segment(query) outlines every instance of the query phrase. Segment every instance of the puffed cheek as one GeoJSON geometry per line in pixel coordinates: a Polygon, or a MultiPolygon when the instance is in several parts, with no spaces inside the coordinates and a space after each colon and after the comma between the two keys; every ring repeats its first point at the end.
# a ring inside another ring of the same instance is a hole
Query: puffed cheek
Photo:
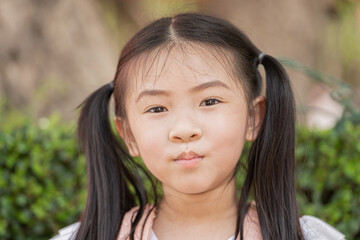
{"type": "Polygon", "coordinates": [[[231,156],[237,158],[237,155],[241,154],[242,149],[245,142],[245,132],[244,128],[240,125],[234,125],[230,128],[231,123],[227,123],[230,124],[226,127],[220,128],[216,132],[212,133],[214,134],[213,139],[217,139],[217,143],[213,143],[215,148],[218,148],[218,151],[226,152],[227,155],[236,155],[236,156],[231,156]]]}
{"type": "Polygon", "coordinates": [[[223,141],[233,141],[239,138],[243,137],[246,131],[245,126],[246,128],[245,124],[238,120],[236,122],[235,119],[232,121],[218,121],[215,127],[216,127],[216,131],[212,131],[212,133],[223,141]]]}
{"type": "Polygon", "coordinates": [[[142,154],[147,154],[154,155],[158,154],[162,151],[163,151],[164,146],[165,146],[163,142],[164,142],[163,137],[162,138],[160,134],[153,133],[148,134],[144,135],[143,135],[140,141],[138,141],[138,147],[139,147],[142,154]]]}

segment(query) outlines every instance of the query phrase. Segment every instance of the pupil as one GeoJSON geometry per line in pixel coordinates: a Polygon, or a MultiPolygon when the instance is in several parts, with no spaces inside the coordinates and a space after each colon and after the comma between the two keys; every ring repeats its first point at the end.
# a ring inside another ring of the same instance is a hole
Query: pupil
{"type": "Polygon", "coordinates": [[[210,99],[209,98],[208,103],[211,105],[215,104],[215,99],[210,99]]]}

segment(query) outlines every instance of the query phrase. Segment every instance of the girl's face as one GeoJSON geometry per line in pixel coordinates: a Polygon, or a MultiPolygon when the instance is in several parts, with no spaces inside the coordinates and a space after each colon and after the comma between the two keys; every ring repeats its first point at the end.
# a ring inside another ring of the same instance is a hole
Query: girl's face
{"type": "MultiPolygon", "coordinates": [[[[115,119],[118,131],[125,140],[130,152],[134,156],[140,155],[148,169],[156,178],[162,182],[164,191],[170,190],[187,194],[205,193],[221,186],[226,186],[232,178],[237,163],[241,154],[245,140],[253,140],[253,130],[256,135],[256,130],[248,125],[248,112],[246,100],[241,87],[231,77],[229,73],[232,66],[224,66],[230,68],[226,70],[221,62],[222,57],[218,52],[211,50],[211,53],[198,45],[192,47],[173,48],[169,54],[165,51],[155,58],[150,55],[144,70],[140,69],[130,82],[134,82],[128,92],[126,107],[129,129],[133,137],[124,136],[124,127],[119,119],[115,119]],[[153,66],[149,67],[154,58],[153,66]]],[[[260,97],[254,101],[255,109],[263,108],[264,99],[260,97]]]]}

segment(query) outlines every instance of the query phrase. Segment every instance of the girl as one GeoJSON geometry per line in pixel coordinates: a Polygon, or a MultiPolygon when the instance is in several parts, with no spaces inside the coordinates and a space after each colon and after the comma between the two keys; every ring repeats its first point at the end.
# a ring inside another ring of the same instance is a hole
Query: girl
{"type": "Polygon", "coordinates": [[[114,80],[100,88],[84,101],[78,124],[78,139],[87,159],[88,173],[88,197],[86,207],[80,222],[60,231],[59,238],[68,239],[142,239],[146,240],[195,239],[343,239],[343,235],[319,219],[308,216],[299,220],[294,185],[295,114],[293,96],[288,77],[283,68],[276,59],[263,53],[240,31],[228,22],[217,18],[199,14],[187,13],[157,20],[140,31],[125,45],[119,60],[114,80]],[[115,101],[115,124],[118,133],[124,141],[125,145],[120,144],[112,131],[108,116],[108,105],[112,94],[115,101]],[[156,195],[156,186],[149,175],[132,158],[140,156],[150,173],[161,183],[163,195],[159,202],[156,195]],[[240,166],[245,166],[246,174],[239,200],[236,194],[235,174],[240,166]],[[239,161],[245,141],[251,141],[252,145],[246,164],[239,161]],[[264,88],[258,67],[262,63],[266,74],[266,98],[260,94],[264,88]],[[142,181],[145,175],[152,184],[152,192],[146,192],[142,181]],[[150,204],[149,196],[153,196],[154,204],[150,204]]]}

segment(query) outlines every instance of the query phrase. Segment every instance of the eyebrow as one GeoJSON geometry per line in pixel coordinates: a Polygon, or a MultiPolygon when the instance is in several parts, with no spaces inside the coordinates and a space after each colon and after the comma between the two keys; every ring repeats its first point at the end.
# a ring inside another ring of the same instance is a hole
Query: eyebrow
{"type": "MultiPolygon", "coordinates": [[[[190,92],[198,92],[204,90],[208,88],[215,87],[220,87],[231,90],[230,89],[230,87],[229,87],[224,83],[223,82],[218,80],[213,80],[215,81],[211,81],[200,84],[190,89],[190,92]]],[[[159,96],[157,95],[169,96],[170,94],[170,92],[165,90],[150,89],[146,89],[142,91],[137,98],[136,101],[137,103],[142,97],[149,96],[159,96]]]]}

